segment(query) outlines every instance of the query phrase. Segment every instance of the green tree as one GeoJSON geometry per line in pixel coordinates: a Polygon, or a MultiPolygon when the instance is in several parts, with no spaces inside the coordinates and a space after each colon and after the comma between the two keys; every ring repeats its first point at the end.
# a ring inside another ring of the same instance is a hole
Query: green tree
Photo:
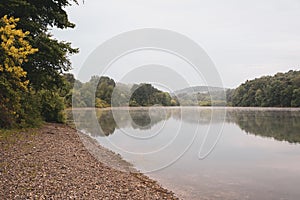
{"type": "Polygon", "coordinates": [[[20,19],[18,26],[19,28],[30,32],[29,36],[29,40],[31,44],[39,49],[39,52],[29,57],[28,62],[23,67],[27,74],[27,76],[30,81],[32,86],[36,89],[51,89],[55,86],[60,86],[62,79],[60,75],[63,71],[67,71],[71,68],[71,64],[67,56],[68,55],[78,52],[78,49],[72,48],[68,42],[61,42],[53,38],[49,31],[49,28],[56,27],[61,29],[68,28],[73,28],[76,26],[69,21],[67,14],[64,8],[71,5],[72,2],[77,3],[77,1],[71,0],[49,0],[45,1],[39,0],[7,0],[0,3],[0,16],[8,15],[9,17],[13,16],[20,19]]]}
{"type": "Polygon", "coordinates": [[[263,98],[264,98],[263,93],[261,89],[258,89],[255,94],[255,98],[256,106],[262,106],[263,98]]]}
{"type": "Polygon", "coordinates": [[[97,97],[104,101],[108,104],[111,104],[111,100],[113,91],[115,87],[115,81],[112,79],[108,77],[104,76],[101,76],[99,80],[96,91],[96,97],[97,97]]]}
{"type": "Polygon", "coordinates": [[[291,106],[294,107],[300,107],[300,88],[296,89],[294,89],[293,92],[291,106]]]}
{"type": "Polygon", "coordinates": [[[131,90],[132,92],[131,101],[135,102],[140,106],[147,106],[154,105],[155,92],[156,93],[160,92],[150,84],[141,84],[139,85],[134,85],[131,90]]]}
{"type": "Polygon", "coordinates": [[[74,76],[73,74],[69,73],[65,73],[64,75],[63,73],[64,84],[65,82],[65,86],[60,92],[63,97],[64,95],[64,102],[67,108],[68,107],[72,107],[72,95],[75,82],[77,83],[79,82],[80,84],[80,81],[77,81],[74,76]]]}
{"type": "MultiPolygon", "coordinates": [[[[28,55],[27,60],[20,66],[25,73],[26,71],[26,77],[29,81],[28,88],[35,94],[41,93],[41,95],[57,93],[53,96],[62,96],[62,88],[65,89],[66,85],[62,73],[71,69],[71,64],[68,58],[68,56],[78,52],[78,49],[72,48],[70,43],[59,41],[51,36],[50,29],[54,27],[61,29],[70,28],[74,28],[75,25],[69,21],[65,8],[73,3],[77,3],[76,0],[26,0],[6,0],[0,2],[0,17],[5,16],[19,18],[18,28],[24,32],[29,34],[25,37],[31,45],[40,50],[37,53],[28,55]],[[48,90],[52,92],[43,93],[43,90],[48,90]]],[[[37,102],[37,104],[44,105],[45,102],[37,102]]],[[[56,116],[58,116],[61,111],[53,110],[58,112],[56,116]]],[[[41,105],[41,110],[46,109],[41,105]]],[[[58,98],[61,102],[64,98],[58,98]]],[[[44,115],[46,121],[49,119],[44,115]]],[[[51,99],[51,96],[45,99],[51,99]]],[[[57,121],[61,121],[59,118],[57,121]]]]}
{"type": "Polygon", "coordinates": [[[300,71],[295,71],[291,70],[286,73],[278,73],[273,76],[265,76],[249,81],[247,81],[238,87],[234,92],[232,96],[232,106],[259,106],[278,107],[282,107],[299,106],[298,101],[298,90],[300,87],[300,71]]]}
{"type": "Polygon", "coordinates": [[[49,122],[55,122],[64,123],[66,119],[66,117],[64,111],[65,107],[63,99],[57,92],[53,92],[49,90],[41,90],[39,93],[41,101],[41,112],[43,119],[49,122]]]}
{"type": "Polygon", "coordinates": [[[147,84],[143,83],[139,85],[134,84],[131,90],[132,93],[130,101],[130,106],[146,106],[159,105],[166,106],[177,105],[177,102],[174,98],[172,103],[172,98],[169,93],[161,91],[157,89],[150,84],[147,84]]]}

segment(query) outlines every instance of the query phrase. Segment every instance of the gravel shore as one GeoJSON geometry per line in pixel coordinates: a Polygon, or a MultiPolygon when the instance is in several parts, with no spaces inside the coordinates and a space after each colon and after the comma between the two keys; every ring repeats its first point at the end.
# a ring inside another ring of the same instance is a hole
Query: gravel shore
{"type": "Polygon", "coordinates": [[[8,135],[0,133],[0,199],[178,199],[173,193],[163,188],[155,181],[140,173],[135,172],[131,165],[127,163],[113,153],[94,143],[92,139],[89,139],[82,134],[77,134],[76,130],[65,125],[48,123],[38,129],[30,129],[23,131],[17,131],[8,135]],[[120,170],[113,168],[102,163],[100,159],[108,159],[117,166],[120,166],[120,170]]]}

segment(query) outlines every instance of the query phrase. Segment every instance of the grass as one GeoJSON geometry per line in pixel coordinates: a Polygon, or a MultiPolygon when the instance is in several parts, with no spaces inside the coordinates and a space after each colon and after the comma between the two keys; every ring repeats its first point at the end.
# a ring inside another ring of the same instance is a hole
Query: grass
{"type": "Polygon", "coordinates": [[[38,132],[38,128],[24,128],[22,129],[0,129],[0,145],[3,145],[4,150],[5,150],[18,141],[21,140],[25,139],[25,137],[30,138],[30,139],[35,136],[38,132]]]}

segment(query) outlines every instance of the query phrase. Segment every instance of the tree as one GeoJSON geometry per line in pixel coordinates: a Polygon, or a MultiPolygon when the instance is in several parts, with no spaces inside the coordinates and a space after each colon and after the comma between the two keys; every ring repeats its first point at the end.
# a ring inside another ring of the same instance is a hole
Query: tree
{"type": "Polygon", "coordinates": [[[232,106],[232,102],[233,96],[235,90],[233,89],[227,89],[226,92],[226,101],[228,106],[232,106]]]}
{"type": "Polygon", "coordinates": [[[101,76],[97,85],[96,93],[96,97],[97,97],[102,100],[106,102],[107,104],[111,104],[111,100],[113,91],[116,85],[114,80],[108,77],[104,76],[101,76]]]}
{"type": "Polygon", "coordinates": [[[154,105],[154,94],[158,92],[159,91],[150,84],[141,84],[139,85],[134,85],[131,90],[132,91],[132,95],[130,100],[137,103],[140,106],[145,106],[154,105]]]}
{"type": "Polygon", "coordinates": [[[67,56],[78,52],[78,49],[71,48],[70,42],[60,42],[52,37],[52,36],[49,32],[49,28],[56,27],[61,29],[68,28],[73,28],[76,26],[69,21],[66,11],[63,9],[67,6],[70,6],[72,2],[77,3],[77,0],[49,0],[45,1],[41,0],[7,0],[0,3],[0,16],[8,15],[9,17],[13,16],[20,19],[18,27],[23,30],[29,31],[28,39],[31,44],[39,49],[39,52],[29,57],[28,58],[28,62],[21,67],[27,72],[27,76],[30,81],[31,86],[38,90],[43,89],[55,89],[62,84],[62,78],[60,75],[63,71],[67,71],[71,69],[71,64],[67,56]]]}
{"type": "Polygon", "coordinates": [[[28,92],[28,84],[29,82],[26,78],[26,71],[23,70],[22,65],[28,61],[27,58],[28,56],[37,52],[38,50],[37,48],[33,48],[26,39],[30,32],[24,32],[20,29],[16,29],[17,23],[19,20],[18,18],[10,17],[8,18],[5,14],[5,16],[1,18],[0,27],[1,42],[0,51],[1,52],[0,57],[0,110],[1,112],[0,127],[12,127],[24,120],[22,115],[24,111],[21,104],[22,98],[28,92]]]}
{"type": "Polygon", "coordinates": [[[300,88],[296,89],[295,88],[293,92],[291,106],[294,107],[300,107],[300,88]]]}
{"type": "MultiPolygon", "coordinates": [[[[78,52],[78,49],[72,48],[70,43],[59,41],[52,37],[49,29],[54,27],[62,29],[69,28],[74,28],[75,25],[69,21],[65,8],[73,3],[78,4],[76,0],[6,0],[0,2],[0,17],[5,16],[9,19],[15,17],[15,19],[19,19],[18,24],[18,30],[20,30],[26,34],[26,41],[39,50],[37,53],[28,53],[26,56],[26,60],[21,59],[22,63],[16,68],[13,69],[21,75],[20,80],[26,78],[22,74],[26,75],[27,80],[26,85],[30,91],[31,95],[35,95],[35,98],[27,98],[36,101],[34,102],[41,110],[40,115],[47,121],[61,121],[61,119],[53,120],[52,118],[48,120],[48,116],[46,110],[50,112],[58,112],[51,115],[59,117],[62,110],[57,110],[57,108],[63,109],[62,105],[55,108],[49,105],[56,101],[63,101],[63,98],[58,98],[54,100],[57,96],[61,97],[68,94],[66,82],[62,74],[71,69],[71,64],[68,58],[68,56],[78,52]],[[39,97],[50,102],[39,102],[39,97]],[[46,98],[45,95],[51,95],[46,98]],[[52,108],[54,109],[52,111],[48,110],[52,108]]],[[[18,105],[22,107],[29,103],[25,100],[23,100],[24,105],[18,105]]],[[[11,91],[5,91],[4,95],[9,95],[11,91]]],[[[3,84],[9,84],[2,78],[1,76],[3,84]]],[[[5,40],[4,36],[1,41],[5,40]]],[[[15,49],[11,49],[11,51],[15,51],[15,49]]],[[[3,54],[1,54],[3,59],[3,54]]]]}
{"type": "Polygon", "coordinates": [[[166,106],[177,105],[175,98],[172,105],[172,98],[169,93],[161,91],[157,89],[150,84],[146,84],[145,83],[138,85],[134,84],[131,90],[132,93],[130,101],[130,106],[150,106],[158,104],[159,105],[166,106]]]}
{"type": "Polygon", "coordinates": [[[263,93],[261,89],[258,89],[255,94],[255,98],[256,106],[262,106],[263,99],[264,97],[263,98],[263,93]]]}
{"type": "Polygon", "coordinates": [[[300,71],[295,71],[291,70],[286,73],[278,73],[273,76],[265,76],[249,81],[247,81],[238,87],[234,92],[232,96],[232,106],[256,106],[281,107],[300,106],[298,103],[298,90],[300,87],[300,71]]]}

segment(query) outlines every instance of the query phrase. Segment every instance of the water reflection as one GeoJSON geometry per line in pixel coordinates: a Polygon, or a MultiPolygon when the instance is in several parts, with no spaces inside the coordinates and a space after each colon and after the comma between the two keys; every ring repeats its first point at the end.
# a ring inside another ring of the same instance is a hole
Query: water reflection
{"type": "MultiPolygon", "coordinates": [[[[132,120],[131,122],[132,128],[137,129],[145,130],[150,129],[156,124],[162,121],[168,120],[170,118],[171,114],[170,110],[168,110],[157,108],[145,108],[147,109],[139,110],[129,110],[130,117],[132,120]]],[[[116,113],[120,112],[118,111],[114,112],[116,113]]],[[[127,120],[130,120],[128,117],[127,120]]],[[[123,128],[125,127],[120,127],[123,128]]]]}
{"type": "Polygon", "coordinates": [[[195,107],[191,108],[129,108],[97,110],[74,110],[77,128],[92,134],[101,145],[119,154],[142,172],[146,172],[165,186],[175,191],[187,199],[218,199],[222,200],[237,199],[293,199],[298,200],[300,195],[299,187],[300,173],[300,110],[289,111],[282,109],[250,109],[228,108],[226,114],[223,109],[199,108],[195,107]],[[222,136],[212,153],[205,159],[199,160],[199,153],[203,143],[204,153],[209,152],[217,138],[220,130],[222,130],[222,136]]]}
{"type": "Polygon", "coordinates": [[[284,111],[266,111],[256,110],[252,111],[234,110],[230,110],[227,115],[227,121],[232,122],[238,125],[244,131],[249,134],[253,134],[258,136],[267,137],[273,138],[279,141],[286,141],[292,143],[300,143],[300,112],[284,111]]]}
{"type": "MultiPolygon", "coordinates": [[[[112,135],[116,129],[125,128],[130,128],[142,130],[146,130],[151,129],[154,125],[172,118],[179,121],[181,120],[186,123],[195,124],[202,124],[204,125],[224,122],[224,110],[220,109],[208,109],[198,108],[153,108],[131,109],[117,109],[113,110],[109,109],[102,110],[98,109],[95,113],[91,110],[79,110],[73,111],[74,118],[76,118],[78,128],[91,134],[91,136],[100,136],[100,137],[112,135]],[[96,113],[96,120],[91,120],[96,113]]],[[[253,134],[259,136],[273,138],[279,141],[286,141],[292,143],[300,143],[300,111],[292,111],[252,110],[228,109],[226,116],[226,123],[233,123],[239,126],[244,131],[249,134],[253,134]]],[[[71,111],[68,118],[72,117],[71,111]]]]}
{"type": "Polygon", "coordinates": [[[99,124],[101,127],[105,136],[106,136],[110,135],[114,133],[117,126],[112,114],[112,111],[110,110],[108,110],[104,112],[97,112],[97,117],[99,124]]]}
{"type": "Polygon", "coordinates": [[[159,122],[164,121],[170,118],[171,114],[171,110],[157,109],[143,108],[145,109],[120,109],[116,110],[108,109],[98,109],[94,110],[90,109],[74,110],[72,114],[72,111],[68,112],[68,118],[71,120],[76,120],[76,125],[79,130],[83,130],[89,134],[94,137],[99,136],[101,137],[108,136],[114,133],[116,129],[125,128],[130,127],[134,129],[146,130],[149,129],[159,122]],[[95,121],[94,119],[98,119],[95,121]]]}

